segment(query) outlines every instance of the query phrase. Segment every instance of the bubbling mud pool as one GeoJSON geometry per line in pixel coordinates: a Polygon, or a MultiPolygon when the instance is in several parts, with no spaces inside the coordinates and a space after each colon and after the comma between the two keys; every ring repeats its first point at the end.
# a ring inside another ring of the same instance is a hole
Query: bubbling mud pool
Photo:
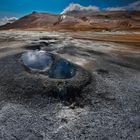
{"type": "Polygon", "coordinates": [[[80,96],[79,94],[83,87],[84,87],[88,84],[90,80],[89,73],[82,68],[54,54],[41,50],[31,50],[33,51],[28,51],[22,54],[20,58],[22,66],[24,66],[25,70],[26,70],[31,73],[32,77],[34,74],[38,74],[39,77],[44,81],[45,89],[48,90],[46,93],[52,93],[50,94],[56,97],[59,97],[62,101],[67,102],[71,101],[75,99],[75,97],[80,96]],[[43,80],[45,77],[45,81],[43,80]]]}
{"type": "Polygon", "coordinates": [[[74,66],[71,66],[73,65],[69,62],[63,59],[61,59],[57,61],[51,68],[48,72],[50,78],[64,79],[68,78],[72,78],[74,76],[76,72],[74,66]]]}
{"type": "Polygon", "coordinates": [[[47,72],[47,74],[49,78],[62,79],[67,79],[71,78],[76,74],[76,70],[72,64],[66,60],[65,60],[61,58],[56,58],[56,56],[54,54],[48,53],[45,51],[39,50],[41,51],[36,50],[34,51],[29,51],[22,54],[21,59],[22,64],[26,67],[32,71],[39,72],[47,72]]]}
{"type": "Polygon", "coordinates": [[[33,71],[37,71],[42,72],[40,71],[45,71],[52,65],[53,61],[53,56],[51,54],[47,53],[44,51],[28,51],[30,52],[23,53],[21,57],[21,60],[23,64],[24,65],[29,68],[29,69],[33,71]]]}

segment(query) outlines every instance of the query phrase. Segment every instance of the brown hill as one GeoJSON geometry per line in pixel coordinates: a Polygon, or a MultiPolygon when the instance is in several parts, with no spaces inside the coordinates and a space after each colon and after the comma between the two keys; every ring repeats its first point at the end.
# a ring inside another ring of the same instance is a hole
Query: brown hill
{"type": "Polygon", "coordinates": [[[13,23],[4,25],[0,27],[0,30],[14,29],[27,30],[37,30],[56,31],[64,30],[77,31],[91,30],[98,31],[106,31],[123,30],[131,30],[140,31],[140,12],[132,11],[134,12],[121,11],[113,12],[110,11],[106,12],[97,12],[92,14],[64,15],[56,15],[52,14],[44,13],[33,12],[32,14],[25,16],[18,20],[13,23]]]}
{"type": "Polygon", "coordinates": [[[24,29],[39,28],[45,28],[49,26],[51,26],[57,22],[58,22],[59,16],[59,15],[50,14],[46,13],[42,13],[34,12],[31,14],[23,17],[11,24],[9,24],[9,23],[5,25],[0,27],[0,29],[24,29]]]}

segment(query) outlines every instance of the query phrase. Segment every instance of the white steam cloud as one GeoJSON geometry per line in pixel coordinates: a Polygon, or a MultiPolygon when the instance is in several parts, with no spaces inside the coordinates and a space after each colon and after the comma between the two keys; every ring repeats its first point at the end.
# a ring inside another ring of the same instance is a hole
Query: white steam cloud
{"type": "MultiPolygon", "coordinates": [[[[63,14],[75,14],[79,13],[77,14],[82,13],[91,13],[100,11],[100,8],[96,6],[90,6],[92,5],[85,7],[87,6],[82,6],[79,4],[77,4],[71,3],[68,7],[63,10],[64,11],[60,13],[63,14]]],[[[140,1],[135,1],[137,2],[131,3],[129,5],[121,7],[110,7],[103,9],[106,11],[140,11],[140,1]]]]}
{"type": "Polygon", "coordinates": [[[84,12],[88,13],[100,11],[100,9],[98,7],[94,6],[90,6],[84,7],[86,6],[82,6],[79,4],[72,4],[74,3],[71,4],[66,8],[64,10],[61,14],[65,14],[73,12],[85,13],[84,12]]]}
{"type": "Polygon", "coordinates": [[[136,1],[136,2],[129,4],[126,8],[127,10],[131,10],[140,11],[140,1],[136,1]]]}
{"type": "Polygon", "coordinates": [[[121,7],[111,7],[104,9],[107,11],[140,11],[140,1],[135,1],[137,2],[131,3],[127,6],[121,7]]]}
{"type": "Polygon", "coordinates": [[[126,9],[122,7],[108,7],[110,8],[106,8],[105,11],[126,11],[126,9]]]}
{"type": "Polygon", "coordinates": [[[3,25],[5,25],[7,23],[11,23],[15,22],[18,18],[14,17],[9,17],[11,18],[5,17],[3,18],[1,18],[0,21],[0,26],[3,25]]]}

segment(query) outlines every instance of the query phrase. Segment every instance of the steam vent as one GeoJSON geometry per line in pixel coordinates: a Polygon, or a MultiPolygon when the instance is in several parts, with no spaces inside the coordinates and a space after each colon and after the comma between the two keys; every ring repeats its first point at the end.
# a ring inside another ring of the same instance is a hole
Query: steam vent
{"type": "Polygon", "coordinates": [[[44,93],[48,94],[52,94],[59,97],[64,100],[68,100],[71,98],[76,98],[74,97],[79,95],[81,89],[89,82],[89,74],[85,70],[78,66],[73,64],[70,62],[51,53],[46,53],[48,52],[40,50],[36,50],[34,51],[30,51],[26,52],[21,55],[21,62],[22,64],[25,68],[32,76],[37,75],[42,79],[45,86],[45,90],[49,90],[44,93]]]}

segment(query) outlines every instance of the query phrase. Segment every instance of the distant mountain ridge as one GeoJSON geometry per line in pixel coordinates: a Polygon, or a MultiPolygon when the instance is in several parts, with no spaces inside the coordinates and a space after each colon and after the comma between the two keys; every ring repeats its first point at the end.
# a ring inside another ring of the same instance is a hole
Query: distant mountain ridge
{"type": "Polygon", "coordinates": [[[140,12],[138,11],[112,11],[105,11],[99,12],[99,11],[91,13],[83,13],[77,14],[74,10],[72,14],[54,14],[44,13],[34,12],[19,19],[13,23],[9,23],[0,27],[0,30],[31,30],[60,31],[64,31],[62,30],[69,31],[90,31],[88,30],[97,31],[104,31],[133,30],[140,31],[140,12]]]}

